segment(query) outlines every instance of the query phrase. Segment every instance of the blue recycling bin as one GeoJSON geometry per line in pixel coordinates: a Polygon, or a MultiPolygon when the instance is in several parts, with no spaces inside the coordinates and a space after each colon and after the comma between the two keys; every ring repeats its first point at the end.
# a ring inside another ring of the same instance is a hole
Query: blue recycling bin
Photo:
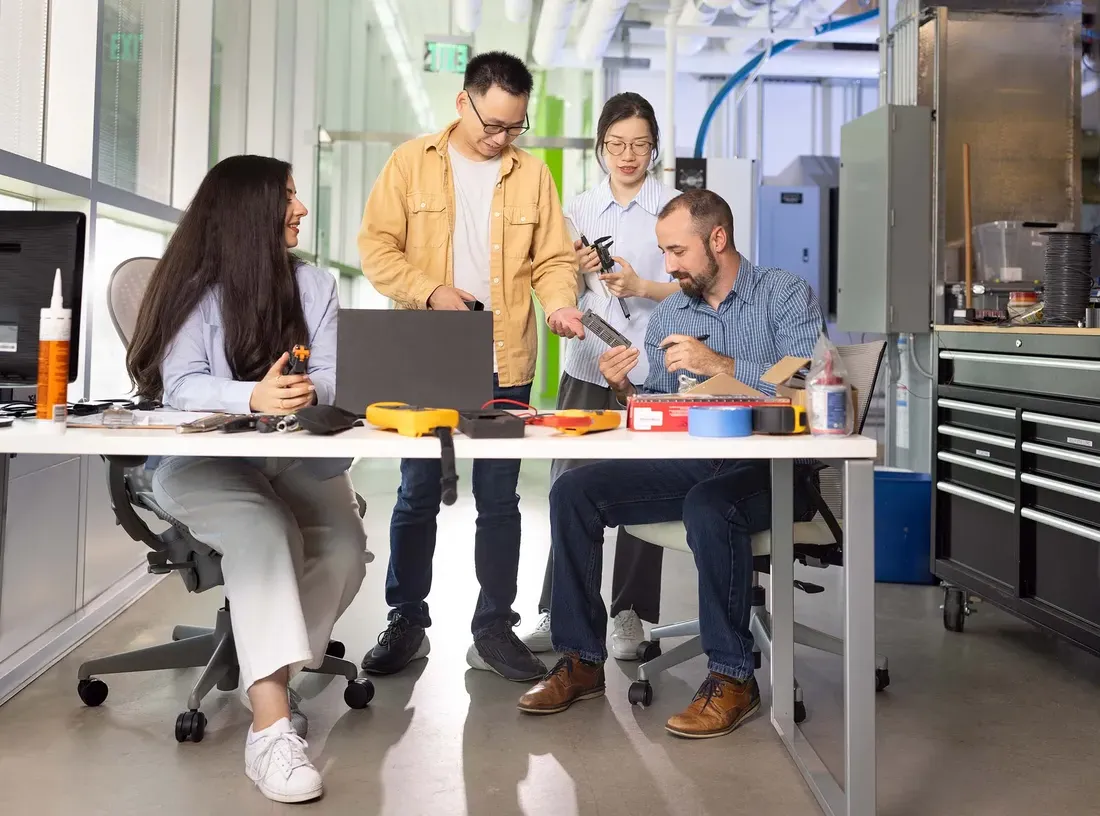
{"type": "Polygon", "coordinates": [[[875,550],[876,582],[933,585],[937,580],[930,570],[931,532],[931,474],[887,469],[875,469],[875,550]]]}

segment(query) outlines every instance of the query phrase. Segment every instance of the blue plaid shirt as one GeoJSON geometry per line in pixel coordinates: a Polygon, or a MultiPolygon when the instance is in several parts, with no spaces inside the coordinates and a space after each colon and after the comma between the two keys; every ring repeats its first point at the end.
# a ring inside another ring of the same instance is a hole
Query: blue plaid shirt
{"type": "Polygon", "coordinates": [[[681,291],[673,294],[660,303],[651,317],[645,339],[645,348],[650,365],[643,391],[649,393],[677,393],[680,373],[702,380],[706,377],[687,371],[666,372],[664,350],[658,345],[669,335],[709,336],[705,343],[712,350],[735,361],[735,377],[743,383],[766,394],[774,394],[774,386],[761,381],[761,376],[784,356],[811,357],[817,339],[824,330],[824,323],[816,295],[804,280],[780,269],[758,267],[742,257],[740,269],[732,291],[715,310],[703,300],[690,298],[681,291]]]}

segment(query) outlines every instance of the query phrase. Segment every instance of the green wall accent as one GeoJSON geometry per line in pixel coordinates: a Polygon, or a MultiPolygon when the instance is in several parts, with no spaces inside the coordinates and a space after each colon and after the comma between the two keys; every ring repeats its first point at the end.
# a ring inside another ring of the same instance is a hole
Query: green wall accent
{"type": "MultiPolygon", "coordinates": [[[[561,368],[561,339],[549,331],[546,326],[544,313],[536,301],[536,317],[539,334],[538,359],[532,393],[532,401],[538,408],[551,408],[556,404],[559,376],[561,368]]],[[[537,105],[532,126],[533,135],[537,137],[564,137],[565,102],[563,98],[546,94],[546,75],[541,71],[536,77],[536,93],[537,105]]],[[[539,149],[529,151],[548,166],[560,194],[562,187],[564,159],[562,149],[539,149]]]]}

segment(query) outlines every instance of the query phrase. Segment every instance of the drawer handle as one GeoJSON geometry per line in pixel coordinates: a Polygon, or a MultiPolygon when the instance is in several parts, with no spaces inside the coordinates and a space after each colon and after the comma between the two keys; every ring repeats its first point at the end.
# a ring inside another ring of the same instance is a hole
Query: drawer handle
{"type": "Polygon", "coordinates": [[[1100,504],[1100,491],[1094,490],[1038,475],[1024,472],[1021,476],[1022,482],[1052,490],[1056,492],[1094,502],[1100,504]]]}
{"type": "Polygon", "coordinates": [[[1056,448],[1031,442],[1023,442],[1022,447],[1024,452],[1046,456],[1052,458],[1076,463],[1100,469],[1100,457],[1080,452],[1056,448]]]}
{"type": "Polygon", "coordinates": [[[1014,513],[1015,507],[1013,503],[949,482],[937,482],[937,489],[950,494],[979,503],[1010,514],[1014,513]]]}
{"type": "Polygon", "coordinates": [[[980,471],[1005,478],[1015,479],[1015,472],[1013,468],[977,460],[948,451],[941,451],[936,454],[938,459],[966,468],[980,471]]]}
{"type": "Polygon", "coordinates": [[[1081,431],[1100,434],[1100,423],[1035,413],[1031,412],[1023,412],[1022,417],[1023,421],[1041,425],[1047,425],[1081,431]]]}
{"type": "Polygon", "coordinates": [[[1100,532],[1092,528],[1073,522],[1030,508],[1025,507],[1020,510],[1022,516],[1031,520],[1063,531],[1084,538],[1100,543],[1100,532]]]}
{"type": "Polygon", "coordinates": [[[950,425],[939,425],[938,432],[948,436],[952,436],[1007,449],[1015,449],[1015,440],[1011,439],[962,428],[958,428],[950,425]]]}
{"type": "Polygon", "coordinates": [[[1016,355],[947,351],[940,351],[940,359],[991,363],[1020,366],[1027,366],[1088,371],[1100,371],[1100,362],[1062,358],[1031,357],[1016,355]]]}
{"type": "Polygon", "coordinates": [[[1014,419],[1016,415],[1015,410],[960,401],[951,399],[942,398],[937,400],[938,406],[965,412],[983,415],[1014,419]]]}

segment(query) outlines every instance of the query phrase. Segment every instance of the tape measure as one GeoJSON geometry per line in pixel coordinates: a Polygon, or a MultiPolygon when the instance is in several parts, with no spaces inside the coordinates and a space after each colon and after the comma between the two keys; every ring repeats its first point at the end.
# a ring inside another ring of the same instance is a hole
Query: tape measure
{"type": "Polygon", "coordinates": [[[804,406],[757,406],[753,409],[753,432],[762,434],[777,435],[802,434],[807,431],[806,412],[804,406]]]}
{"type": "Polygon", "coordinates": [[[566,435],[576,435],[611,430],[620,427],[622,418],[620,412],[609,410],[593,410],[568,409],[556,411],[552,414],[539,415],[528,420],[528,424],[539,425],[557,428],[560,432],[566,435]]]}
{"type": "Polygon", "coordinates": [[[396,431],[400,435],[414,437],[432,435],[437,428],[457,428],[460,416],[456,410],[419,407],[397,402],[383,402],[369,405],[366,412],[367,421],[379,428],[396,431]]]}
{"type": "Polygon", "coordinates": [[[372,425],[387,430],[392,430],[403,436],[414,437],[433,435],[439,438],[441,447],[441,502],[449,506],[454,504],[457,498],[457,475],[452,431],[459,424],[459,415],[456,410],[418,407],[396,402],[371,404],[367,409],[366,418],[372,425]]]}

